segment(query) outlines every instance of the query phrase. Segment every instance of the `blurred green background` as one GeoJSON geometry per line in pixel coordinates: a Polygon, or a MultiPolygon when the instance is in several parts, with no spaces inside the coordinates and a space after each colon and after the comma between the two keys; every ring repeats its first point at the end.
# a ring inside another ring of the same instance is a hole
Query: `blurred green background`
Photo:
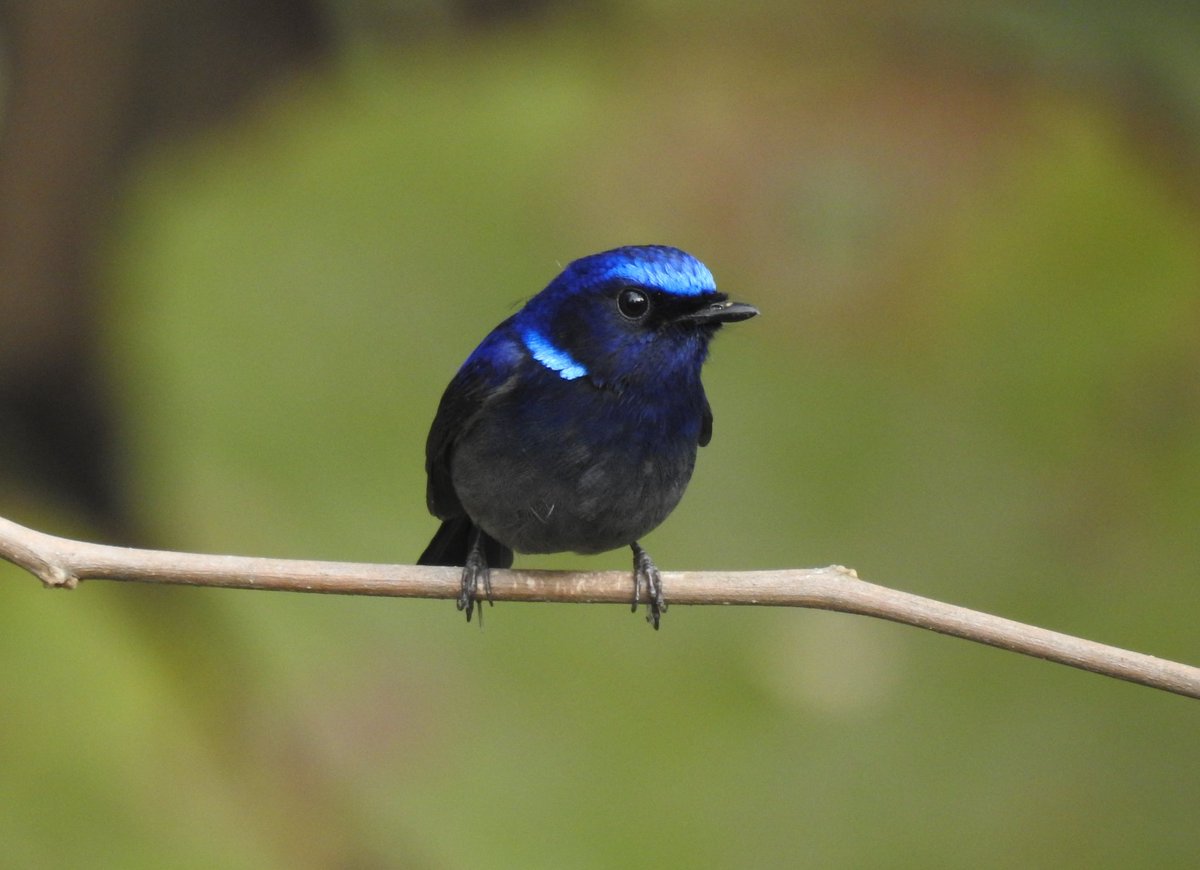
{"type": "MultiPolygon", "coordinates": [[[[423,441],[442,389],[473,344],[574,257],[625,243],[674,243],[705,260],[724,289],[764,314],[719,336],[705,377],[716,425],[684,503],[646,545],[665,570],[853,565],[867,580],[1177,660],[1200,663],[1200,6],[1173,2],[834,4],[376,2],[165,4],[57,2],[3,5],[5,148],[0,160],[1,359],[0,513],[52,532],[174,549],[383,562],[413,561],[436,527],[424,508],[423,441]]],[[[1197,702],[883,622],[817,611],[673,607],[657,635],[625,608],[500,604],[482,630],[465,625],[451,603],[90,584],[54,594],[6,563],[0,571],[0,861],[12,867],[1194,867],[1200,864],[1197,702]]],[[[625,567],[622,553],[520,559],[522,566],[625,567]]]]}

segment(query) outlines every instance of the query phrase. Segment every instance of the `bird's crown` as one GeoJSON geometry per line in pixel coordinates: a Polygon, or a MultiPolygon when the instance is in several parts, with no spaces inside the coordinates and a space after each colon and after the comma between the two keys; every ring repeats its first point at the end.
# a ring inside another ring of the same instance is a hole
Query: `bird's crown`
{"type": "Polygon", "coordinates": [[[647,288],[678,296],[696,296],[716,292],[716,284],[712,274],[706,266],[690,254],[671,246],[650,245],[646,246],[627,246],[587,256],[570,263],[560,276],[561,286],[574,290],[581,291],[616,281],[647,288]]]}

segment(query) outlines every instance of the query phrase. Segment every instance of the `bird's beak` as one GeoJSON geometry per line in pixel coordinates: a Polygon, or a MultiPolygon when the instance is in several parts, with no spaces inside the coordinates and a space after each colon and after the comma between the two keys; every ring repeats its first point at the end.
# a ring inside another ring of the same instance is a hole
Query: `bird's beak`
{"type": "Polygon", "coordinates": [[[758,315],[760,311],[751,305],[739,302],[721,301],[704,307],[697,311],[684,316],[680,319],[695,323],[728,323],[746,320],[758,315]]]}

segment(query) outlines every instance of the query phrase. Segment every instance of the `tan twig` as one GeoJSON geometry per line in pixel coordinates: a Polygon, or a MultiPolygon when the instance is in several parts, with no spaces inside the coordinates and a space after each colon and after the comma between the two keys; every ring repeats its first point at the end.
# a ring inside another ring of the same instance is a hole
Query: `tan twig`
{"type": "MultiPolygon", "coordinates": [[[[826,568],[736,572],[663,572],[662,580],[670,604],[728,604],[806,607],[872,616],[927,629],[1183,695],[1200,699],[1200,668],[1120,649],[865,582],[849,569],[834,565],[826,568]]],[[[81,542],[41,533],[0,518],[0,556],[36,575],[48,587],[74,588],[84,578],[266,590],[453,599],[459,592],[460,570],[452,568],[308,561],[132,549],[81,542]]],[[[492,594],[496,601],[523,601],[628,604],[632,595],[629,572],[503,571],[492,572],[492,594]]]]}

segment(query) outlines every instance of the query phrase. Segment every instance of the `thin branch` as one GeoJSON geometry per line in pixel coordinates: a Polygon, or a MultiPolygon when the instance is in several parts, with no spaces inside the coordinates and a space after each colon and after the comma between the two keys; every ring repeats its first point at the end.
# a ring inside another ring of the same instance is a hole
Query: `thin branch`
{"type": "MultiPolygon", "coordinates": [[[[671,604],[727,604],[806,607],[872,616],[938,632],[1195,698],[1200,698],[1200,668],[1121,649],[864,582],[850,569],[834,565],[828,568],[738,572],[663,572],[662,581],[671,604]]],[[[84,578],[264,590],[451,599],[459,595],[460,569],[449,568],[257,558],[132,549],[81,542],[41,533],[0,518],[0,557],[32,572],[48,587],[74,588],[84,578]]],[[[627,572],[504,571],[492,572],[492,595],[496,601],[519,601],[629,604],[632,580],[627,572]]]]}

